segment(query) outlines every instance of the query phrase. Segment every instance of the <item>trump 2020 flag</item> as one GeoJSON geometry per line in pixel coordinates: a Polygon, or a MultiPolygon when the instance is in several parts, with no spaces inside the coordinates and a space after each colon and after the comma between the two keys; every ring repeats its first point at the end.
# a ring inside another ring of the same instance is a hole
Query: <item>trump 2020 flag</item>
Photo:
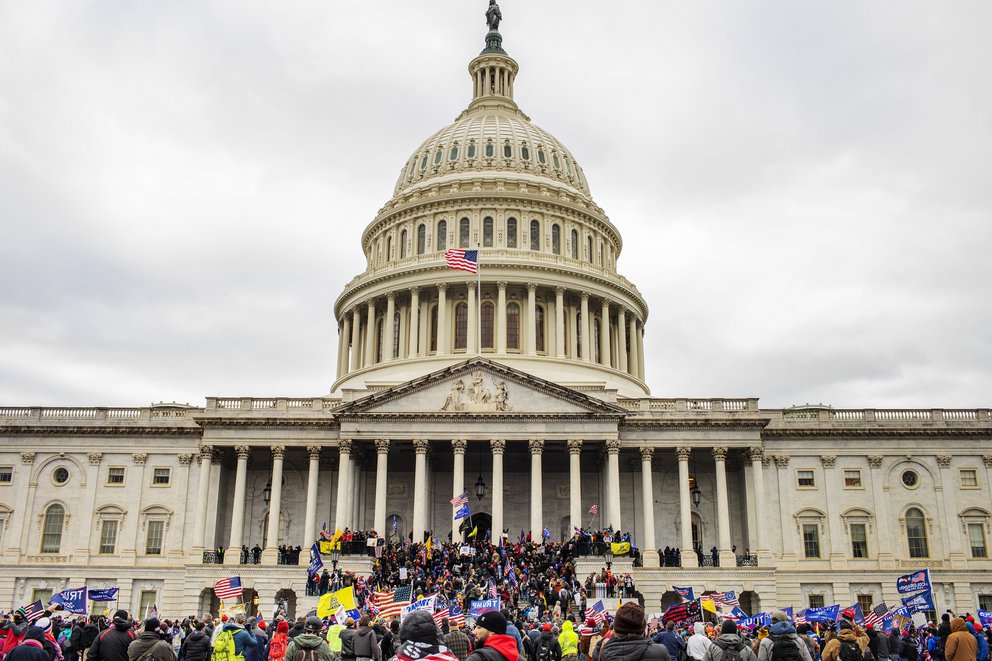
{"type": "Polygon", "coordinates": [[[673,585],[673,590],[683,599],[691,601],[695,599],[694,592],[692,587],[679,587],[673,585]]]}
{"type": "Polygon", "coordinates": [[[900,595],[913,594],[924,591],[931,591],[932,587],[929,569],[927,568],[909,574],[898,577],[896,583],[897,591],[900,595]]]}
{"type": "Polygon", "coordinates": [[[92,589],[88,591],[88,597],[90,601],[99,602],[104,602],[117,601],[118,597],[119,588],[105,588],[101,589],[92,589]]]}
{"type": "Polygon", "coordinates": [[[932,610],[936,610],[931,591],[927,590],[901,599],[904,606],[910,613],[920,613],[932,610]]]}
{"type": "Polygon", "coordinates": [[[68,589],[56,594],[50,599],[49,605],[57,605],[63,610],[69,613],[87,615],[87,588],[84,586],[80,588],[68,589]]]}

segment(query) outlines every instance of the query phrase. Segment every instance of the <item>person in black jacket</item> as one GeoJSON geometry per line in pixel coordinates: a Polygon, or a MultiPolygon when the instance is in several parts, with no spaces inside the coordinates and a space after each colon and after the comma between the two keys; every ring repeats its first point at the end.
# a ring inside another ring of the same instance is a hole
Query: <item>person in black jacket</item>
{"type": "Polygon", "coordinates": [[[626,602],[618,609],[615,617],[613,635],[599,644],[593,656],[601,661],[669,661],[670,658],[666,646],[655,643],[645,636],[647,624],[644,609],[634,602],[626,602]]]}
{"type": "Polygon", "coordinates": [[[127,651],[130,644],[136,637],[126,610],[119,610],[114,614],[112,626],[99,634],[90,647],[87,654],[87,661],[128,661],[128,655],[127,651]]]}
{"type": "Polygon", "coordinates": [[[46,641],[43,630],[38,627],[31,626],[27,629],[21,642],[8,652],[4,661],[50,661],[49,653],[44,648],[43,643],[51,641],[46,641]]]}
{"type": "Polygon", "coordinates": [[[179,657],[179,661],[207,661],[211,656],[212,651],[210,641],[210,636],[205,632],[205,622],[197,622],[192,633],[184,639],[180,649],[179,657]]]}
{"type": "Polygon", "coordinates": [[[98,625],[100,618],[98,615],[91,615],[88,622],[83,626],[79,642],[78,648],[80,656],[80,661],[86,661],[87,654],[90,647],[93,643],[100,632],[98,625]]]}

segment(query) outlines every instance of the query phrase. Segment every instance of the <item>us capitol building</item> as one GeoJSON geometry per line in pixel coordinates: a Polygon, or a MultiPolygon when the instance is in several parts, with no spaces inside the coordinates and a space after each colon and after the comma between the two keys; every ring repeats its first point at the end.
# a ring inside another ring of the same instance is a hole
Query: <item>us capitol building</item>
{"type": "MultiPolygon", "coordinates": [[[[427,138],[402,164],[392,196],[362,233],[367,269],[347,284],[333,306],[339,333],[336,375],[328,395],[262,398],[208,397],[203,408],[165,403],[144,408],[0,408],[0,604],[19,606],[70,587],[120,587],[120,606],[140,615],[154,603],[163,614],[182,615],[216,608],[210,588],[220,578],[240,574],[247,594],[264,607],[279,597],[298,613],[316,600],[305,596],[307,549],[324,521],[331,528],[374,529],[391,538],[461,535],[448,500],[468,490],[475,525],[517,537],[524,529],[540,540],[546,527],[556,542],[590,521],[590,506],[600,507],[593,525],[631,531],[645,564],[631,571],[650,613],[675,600],[671,584],[738,592],[748,614],[787,605],[898,604],[895,576],[923,567],[932,568],[938,609],[992,609],[992,561],[989,556],[992,468],[992,417],[987,409],[836,409],[823,405],[764,410],[756,398],[651,398],[645,379],[647,301],[617,267],[623,244],[620,231],[594,201],[583,168],[561,142],[531,121],[514,100],[518,63],[505,52],[495,28],[468,69],[472,100],[455,121],[427,138]],[[478,247],[482,278],[445,267],[445,249],[478,247]],[[299,566],[279,565],[276,549],[285,544],[304,547],[299,566]],[[659,548],[681,547],[681,567],[660,567],[659,548]],[[260,565],[241,565],[237,548],[264,547],[260,565]],[[218,565],[217,547],[231,548],[218,565]],[[702,568],[692,547],[704,549],[702,568]]],[[[369,559],[344,555],[338,564],[367,571],[369,559]]],[[[605,566],[605,558],[590,558],[579,571],[605,566]]],[[[630,561],[616,557],[614,567],[626,571],[630,561]]]]}

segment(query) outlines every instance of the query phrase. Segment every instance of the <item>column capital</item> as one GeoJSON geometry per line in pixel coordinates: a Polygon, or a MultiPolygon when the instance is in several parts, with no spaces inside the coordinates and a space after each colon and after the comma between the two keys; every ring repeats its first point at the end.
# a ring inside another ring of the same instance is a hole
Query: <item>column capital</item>
{"type": "Polygon", "coordinates": [[[352,439],[348,438],[341,438],[338,442],[339,453],[343,455],[351,453],[353,445],[352,439]]]}
{"type": "Polygon", "coordinates": [[[506,440],[500,438],[490,439],[490,443],[491,453],[496,454],[503,455],[505,451],[506,445],[506,440]]]}
{"type": "Polygon", "coordinates": [[[554,288],[554,292],[556,296],[556,297],[560,297],[564,296],[565,291],[566,291],[564,287],[559,286],[554,288]]]}
{"type": "Polygon", "coordinates": [[[761,462],[764,457],[764,451],[763,447],[759,446],[755,446],[747,449],[747,459],[752,462],[756,461],[761,462]]]}
{"type": "Polygon", "coordinates": [[[580,292],[580,299],[583,301],[588,301],[589,297],[589,293],[587,291],[584,291],[580,292]]]}
{"type": "Polygon", "coordinates": [[[567,444],[568,450],[570,455],[575,455],[580,454],[582,449],[583,443],[583,439],[568,439],[567,444]]]}
{"type": "Polygon", "coordinates": [[[436,286],[439,292],[445,292],[447,288],[447,283],[441,282],[442,283],[437,283],[437,285],[436,286]]]}
{"type": "Polygon", "coordinates": [[[985,467],[988,468],[992,468],[992,455],[983,455],[983,459],[985,467]]]}
{"type": "Polygon", "coordinates": [[[790,459],[790,455],[775,455],[774,458],[775,463],[778,468],[783,469],[787,468],[789,464],[790,459]]]}
{"type": "Polygon", "coordinates": [[[307,448],[308,456],[310,460],[319,460],[321,452],[321,445],[308,445],[307,448]]]}
{"type": "Polygon", "coordinates": [[[497,286],[498,290],[500,290],[505,291],[508,285],[508,281],[497,281],[497,286]]]}
{"type": "Polygon", "coordinates": [[[617,439],[609,439],[604,444],[607,454],[611,454],[618,455],[620,451],[621,446],[621,442],[617,439]]]}
{"type": "Polygon", "coordinates": [[[940,468],[949,468],[951,463],[952,457],[951,455],[939,454],[941,455],[936,455],[936,459],[940,468]]]}
{"type": "Polygon", "coordinates": [[[135,465],[144,465],[147,459],[148,453],[132,453],[132,459],[135,465]]]}
{"type": "Polygon", "coordinates": [[[375,297],[370,297],[366,302],[366,304],[369,310],[373,310],[374,309],[376,304],[376,300],[375,297]]]}
{"type": "Polygon", "coordinates": [[[538,455],[543,452],[544,444],[544,439],[530,439],[528,442],[528,448],[531,455],[538,455]]]}
{"type": "Polygon", "coordinates": [[[101,461],[103,454],[102,452],[92,452],[87,455],[89,463],[92,465],[99,465],[101,461]]]}
{"type": "Polygon", "coordinates": [[[526,282],[526,287],[529,293],[537,292],[536,291],[537,287],[538,287],[537,283],[529,282],[527,284],[526,282]]]}
{"type": "Polygon", "coordinates": [[[244,445],[239,445],[234,448],[239,459],[247,459],[250,455],[251,450],[250,446],[244,445]]]}
{"type": "Polygon", "coordinates": [[[457,455],[458,454],[464,455],[467,449],[468,443],[466,439],[453,439],[451,441],[453,453],[457,455]]]}
{"type": "Polygon", "coordinates": [[[654,447],[641,447],[639,450],[641,457],[642,461],[651,462],[653,457],[654,451],[654,447]]]}
{"type": "Polygon", "coordinates": [[[609,310],[610,306],[610,301],[606,298],[605,297],[601,299],[601,305],[604,310],[609,310]]]}
{"type": "Polygon", "coordinates": [[[687,446],[680,446],[676,448],[677,457],[679,461],[683,461],[687,462],[689,460],[691,453],[691,447],[687,446]]]}
{"type": "Polygon", "coordinates": [[[715,461],[721,462],[725,461],[728,453],[728,448],[725,446],[717,446],[712,448],[711,452],[715,461]]]}
{"type": "Polygon", "coordinates": [[[414,286],[409,288],[409,293],[412,295],[417,295],[419,296],[420,287],[418,286],[414,286]]]}
{"type": "Polygon", "coordinates": [[[822,465],[826,468],[834,468],[837,457],[836,455],[821,455],[820,457],[822,465]]]}
{"type": "Polygon", "coordinates": [[[193,461],[196,456],[194,453],[181,453],[177,455],[179,460],[182,466],[189,466],[193,461]]]}
{"type": "Polygon", "coordinates": [[[28,465],[32,464],[35,460],[36,454],[35,452],[21,452],[20,455],[22,463],[28,465]]]}
{"type": "Polygon", "coordinates": [[[871,468],[881,468],[884,457],[880,455],[868,455],[867,460],[871,468]]]}
{"type": "Polygon", "coordinates": [[[377,454],[388,454],[390,443],[390,439],[376,439],[374,443],[377,454]]]}
{"type": "Polygon", "coordinates": [[[285,455],[285,451],[286,449],[284,445],[275,445],[271,447],[271,452],[273,456],[273,459],[283,459],[285,455]]]}
{"type": "Polygon", "coordinates": [[[201,459],[205,459],[207,458],[212,459],[214,456],[215,450],[213,446],[209,445],[201,445],[199,448],[199,454],[201,459]]]}
{"type": "Polygon", "coordinates": [[[414,448],[416,454],[427,454],[430,444],[428,439],[419,438],[412,441],[414,448]]]}

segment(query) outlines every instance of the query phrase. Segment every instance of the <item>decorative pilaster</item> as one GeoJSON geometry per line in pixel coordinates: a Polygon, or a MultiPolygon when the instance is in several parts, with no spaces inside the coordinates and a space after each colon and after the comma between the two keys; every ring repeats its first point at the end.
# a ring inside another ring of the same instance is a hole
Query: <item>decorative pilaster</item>
{"type": "Polygon", "coordinates": [[[190,453],[181,453],[177,455],[181,466],[189,466],[197,455],[190,453]]]}
{"type": "Polygon", "coordinates": [[[349,526],[348,494],[351,489],[351,477],[352,473],[351,462],[352,440],[347,438],[341,438],[338,443],[339,456],[335,522],[335,527],[343,530],[349,526]]]}
{"type": "Polygon", "coordinates": [[[758,556],[759,566],[769,566],[773,560],[768,546],[765,526],[761,525],[760,518],[766,514],[764,475],[764,449],[760,445],[748,449],[747,458],[751,463],[754,488],[749,504],[752,509],[752,514],[756,522],[755,529],[755,551],[758,556]]]}
{"type": "Polygon", "coordinates": [[[268,519],[268,525],[263,552],[263,563],[268,564],[276,564],[278,560],[279,526],[281,511],[281,495],[283,476],[283,468],[285,453],[285,445],[273,445],[271,449],[272,458],[271,485],[268,519]]]}
{"type": "Polygon", "coordinates": [[[583,361],[587,362],[591,361],[591,341],[592,341],[590,329],[591,327],[589,315],[589,294],[585,291],[580,292],[581,332],[581,341],[579,357],[583,361]]]}
{"type": "MultiPolygon", "coordinates": [[[[556,287],[554,291],[555,293],[555,320],[556,358],[565,358],[565,333],[564,310],[564,293],[565,291],[563,287],[556,287]]],[[[577,522],[572,525],[579,525],[577,522]]]]}
{"type": "Polygon", "coordinates": [[[193,530],[193,542],[191,552],[193,562],[202,561],[202,552],[205,546],[208,504],[210,497],[209,491],[211,483],[211,475],[212,461],[214,457],[214,448],[209,445],[201,445],[199,449],[198,457],[200,461],[198,486],[196,504],[197,516],[193,530]]]}
{"type": "Polygon", "coordinates": [[[732,543],[730,537],[729,499],[728,494],[726,472],[726,460],[728,453],[728,447],[719,446],[711,448],[715,466],[717,499],[718,531],[719,538],[718,545],[721,567],[731,567],[736,566],[736,559],[732,550],[732,543]]]}
{"type": "MultiPolygon", "coordinates": [[[[308,474],[306,498],[304,540],[315,539],[317,533],[315,525],[316,521],[317,498],[321,449],[321,445],[311,445],[306,447],[308,456],[308,474]]],[[[302,554],[300,561],[301,565],[305,560],[306,554],[302,554]]]]}
{"type": "MultiPolygon", "coordinates": [[[[464,483],[464,459],[468,444],[467,440],[463,439],[452,439],[451,443],[453,455],[452,488],[452,497],[454,498],[459,496],[465,492],[464,483]]],[[[458,534],[459,519],[455,518],[453,510],[452,517],[452,540],[460,538],[458,534]]]]}
{"type": "Polygon", "coordinates": [[[103,454],[102,452],[93,452],[87,454],[88,461],[90,465],[98,466],[101,462],[103,454]]]}
{"type": "Polygon", "coordinates": [[[235,447],[237,458],[236,476],[232,510],[231,531],[228,547],[232,551],[225,554],[225,564],[239,564],[240,558],[240,550],[244,542],[243,530],[246,490],[246,477],[248,460],[250,455],[250,447],[246,445],[240,445],[235,447]]]}
{"type": "Polygon", "coordinates": [[[506,281],[497,281],[497,288],[496,325],[495,331],[496,349],[497,354],[505,354],[507,347],[506,314],[507,307],[506,292],[508,284],[506,281]]]}
{"type": "Polygon", "coordinates": [[[618,361],[617,368],[621,371],[628,372],[627,344],[626,337],[627,333],[626,324],[626,307],[620,306],[618,313],[617,332],[618,361]]]}
{"type": "Polygon", "coordinates": [[[386,506],[388,471],[388,456],[390,445],[390,439],[376,439],[374,443],[377,456],[373,528],[380,535],[385,535],[386,519],[386,506]]]}
{"type": "Polygon", "coordinates": [[[143,466],[146,462],[148,455],[147,453],[132,453],[132,460],[134,464],[139,466],[143,466]]]}
{"type": "Polygon", "coordinates": [[[438,292],[437,331],[437,355],[447,355],[450,351],[448,342],[447,311],[446,292],[447,284],[442,282],[436,285],[438,292]]]}
{"type": "Polygon", "coordinates": [[[526,333],[527,343],[526,350],[529,355],[536,355],[536,297],[537,283],[527,283],[526,287],[528,295],[528,309],[526,324],[527,329],[526,333]]]}
{"type": "Polygon", "coordinates": [[[394,360],[394,332],[395,300],[395,292],[391,291],[386,295],[387,303],[386,314],[383,320],[383,339],[382,362],[388,362],[394,360]]]}
{"type": "MultiPolygon", "coordinates": [[[[419,301],[419,287],[413,287],[408,291],[410,292],[409,329],[408,333],[409,337],[409,348],[408,355],[411,357],[419,357],[419,330],[420,326],[419,317],[420,306],[419,301]]],[[[385,534],[385,533],[379,530],[380,534],[385,534]]]]}

